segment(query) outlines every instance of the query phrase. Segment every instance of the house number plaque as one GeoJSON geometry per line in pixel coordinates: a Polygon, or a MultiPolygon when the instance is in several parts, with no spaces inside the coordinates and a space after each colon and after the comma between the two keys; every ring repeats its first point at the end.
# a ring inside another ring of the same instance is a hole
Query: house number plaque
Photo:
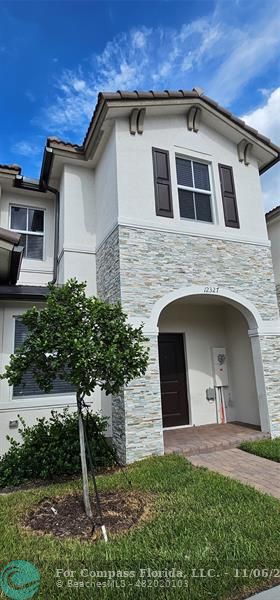
{"type": "Polygon", "coordinates": [[[215,294],[219,293],[219,287],[212,286],[208,286],[204,288],[204,293],[211,294],[215,294]]]}

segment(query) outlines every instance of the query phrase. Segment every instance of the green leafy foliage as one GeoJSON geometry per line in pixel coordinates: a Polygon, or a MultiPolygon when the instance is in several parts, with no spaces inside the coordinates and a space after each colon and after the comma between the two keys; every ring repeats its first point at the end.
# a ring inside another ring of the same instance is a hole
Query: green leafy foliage
{"type": "Polygon", "coordinates": [[[28,328],[29,333],[25,341],[10,358],[10,362],[0,378],[6,378],[10,385],[20,384],[26,371],[30,371],[38,384],[45,392],[51,392],[53,379],[58,377],[71,383],[81,397],[91,394],[97,385],[108,394],[117,394],[121,388],[135,378],[145,373],[148,361],[148,352],[142,330],[142,326],[135,328],[129,324],[120,304],[111,305],[95,297],[87,297],[85,291],[86,283],[78,283],[76,279],[71,279],[62,286],[50,285],[50,292],[44,308],[40,310],[34,307],[24,313],[21,320],[28,328]]]}
{"type": "MultiPolygon", "coordinates": [[[[22,437],[22,444],[9,436],[10,446],[9,450],[0,460],[0,487],[16,485],[28,480],[43,479],[51,480],[61,475],[72,475],[80,472],[81,468],[79,451],[78,412],[71,413],[66,408],[62,414],[52,411],[50,419],[38,418],[34,426],[27,426],[22,417],[18,417],[22,426],[19,430],[22,437]]],[[[107,447],[102,436],[106,430],[108,419],[89,412],[86,421],[90,446],[95,467],[108,466],[112,464],[112,456],[107,447]],[[96,426],[100,433],[96,435],[96,426]]]]}

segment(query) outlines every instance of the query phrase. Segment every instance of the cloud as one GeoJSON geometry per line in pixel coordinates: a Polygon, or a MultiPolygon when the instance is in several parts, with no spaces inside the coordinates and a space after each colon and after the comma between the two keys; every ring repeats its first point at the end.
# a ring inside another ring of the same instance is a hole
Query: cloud
{"type": "Polygon", "coordinates": [[[29,90],[28,89],[25,93],[25,95],[30,102],[34,103],[36,99],[35,95],[29,90]]]}
{"type": "MultiPolygon", "coordinates": [[[[270,138],[277,144],[280,146],[280,85],[268,95],[265,104],[246,114],[242,117],[248,124],[257,129],[270,138]]],[[[261,177],[265,209],[268,210],[280,204],[280,166],[277,165],[261,177]]]]}
{"type": "Polygon", "coordinates": [[[220,102],[227,105],[237,98],[241,91],[255,76],[264,71],[266,67],[275,57],[280,48],[279,31],[279,21],[280,15],[278,10],[279,19],[276,15],[274,19],[269,18],[267,22],[263,21],[261,29],[259,29],[259,23],[255,27],[244,30],[238,34],[236,32],[236,45],[233,50],[216,71],[215,75],[209,86],[209,95],[215,98],[218,98],[220,102]]]}
{"type": "Polygon", "coordinates": [[[94,55],[88,60],[86,69],[81,65],[72,70],[64,70],[55,82],[55,98],[45,109],[42,121],[47,130],[59,135],[82,135],[87,126],[99,91],[103,90],[159,88],[165,87],[192,87],[195,82],[193,71],[209,61],[211,57],[221,55],[222,51],[220,44],[223,34],[219,24],[215,24],[209,19],[196,19],[188,24],[183,24],[179,29],[165,28],[151,28],[143,27],[120,34],[107,43],[102,52],[94,55]]]}
{"type": "MultiPolygon", "coordinates": [[[[54,88],[50,86],[51,94],[41,115],[37,119],[37,123],[51,134],[69,138],[75,141],[80,142],[88,125],[99,91],[114,91],[118,89],[188,89],[198,85],[204,89],[206,93],[222,104],[229,105],[240,96],[246,86],[261,74],[276,57],[280,49],[277,14],[279,14],[278,2],[271,0],[270,11],[265,11],[261,2],[255,2],[255,10],[254,17],[243,21],[232,19],[222,3],[217,0],[215,10],[204,18],[198,18],[177,28],[149,27],[138,27],[119,34],[109,41],[101,52],[90,57],[73,69],[64,70],[53,80],[54,88]]],[[[265,97],[269,96],[270,90],[265,88],[259,92],[265,97]]],[[[242,2],[239,9],[245,10],[242,2]]]]}
{"type": "Polygon", "coordinates": [[[258,129],[264,134],[271,138],[280,145],[280,85],[270,93],[265,104],[248,113],[243,116],[244,120],[250,125],[258,129]]]}
{"type": "Polygon", "coordinates": [[[18,154],[22,156],[27,157],[35,156],[41,153],[42,149],[42,148],[39,144],[33,143],[28,140],[23,140],[17,142],[13,144],[11,149],[13,153],[18,154]]]}

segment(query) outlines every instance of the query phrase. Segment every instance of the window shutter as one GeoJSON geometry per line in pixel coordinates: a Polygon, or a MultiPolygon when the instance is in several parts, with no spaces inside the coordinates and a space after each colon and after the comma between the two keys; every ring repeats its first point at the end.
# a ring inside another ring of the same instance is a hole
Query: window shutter
{"type": "Polygon", "coordinates": [[[169,155],[168,151],[155,148],[152,149],[153,157],[154,181],[155,190],[156,212],[157,215],[166,217],[173,218],[173,211],[172,200],[171,185],[170,172],[169,155]]]}
{"type": "Polygon", "coordinates": [[[225,224],[227,227],[240,228],[239,221],[238,212],[236,198],[232,167],[230,166],[219,164],[219,170],[222,196],[224,212],[225,224]]]}

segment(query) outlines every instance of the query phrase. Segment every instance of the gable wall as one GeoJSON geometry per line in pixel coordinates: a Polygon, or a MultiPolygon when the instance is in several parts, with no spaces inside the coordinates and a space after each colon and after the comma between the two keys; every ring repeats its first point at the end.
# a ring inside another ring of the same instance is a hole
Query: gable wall
{"type": "Polygon", "coordinates": [[[186,232],[258,242],[267,243],[267,236],[259,177],[258,167],[255,158],[248,167],[238,161],[237,146],[202,122],[198,133],[188,131],[185,116],[176,116],[171,119],[166,117],[147,117],[145,121],[143,134],[130,135],[127,119],[119,119],[117,123],[117,156],[118,176],[119,222],[155,228],[175,230],[179,232],[186,232]],[[175,154],[209,162],[213,189],[214,224],[193,222],[189,220],[180,219],[179,210],[175,158],[175,154]],[[174,218],[158,217],[155,213],[154,182],[153,177],[152,146],[168,150],[170,157],[174,218]],[[218,163],[231,165],[233,169],[240,223],[240,230],[225,228],[218,168],[218,163]]]}

